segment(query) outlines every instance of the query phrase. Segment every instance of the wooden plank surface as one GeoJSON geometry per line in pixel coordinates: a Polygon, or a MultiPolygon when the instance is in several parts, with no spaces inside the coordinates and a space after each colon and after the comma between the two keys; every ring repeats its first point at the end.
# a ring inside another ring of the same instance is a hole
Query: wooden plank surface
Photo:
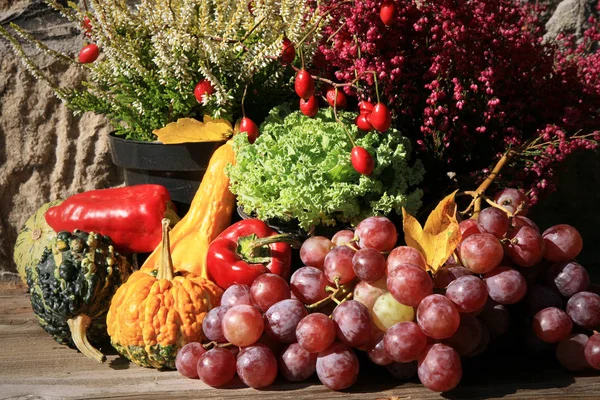
{"type": "Polygon", "coordinates": [[[189,399],[193,398],[212,399],[333,399],[337,398],[352,399],[479,399],[490,398],[555,399],[578,398],[600,399],[600,377],[593,372],[575,375],[567,373],[554,363],[544,363],[526,358],[515,358],[509,354],[505,360],[480,362],[467,366],[463,380],[457,389],[442,395],[428,391],[416,382],[395,382],[384,370],[365,364],[357,384],[345,392],[333,392],[321,385],[316,378],[300,383],[290,383],[278,378],[275,384],[265,390],[256,390],[244,387],[239,380],[224,389],[212,389],[199,381],[181,377],[176,371],[159,371],[140,367],[112,352],[104,364],[95,363],[74,350],[59,345],[38,326],[23,287],[0,282],[0,399],[76,399],[80,398],[99,399],[120,399],[127,398],[150,399],[189,399]]]}

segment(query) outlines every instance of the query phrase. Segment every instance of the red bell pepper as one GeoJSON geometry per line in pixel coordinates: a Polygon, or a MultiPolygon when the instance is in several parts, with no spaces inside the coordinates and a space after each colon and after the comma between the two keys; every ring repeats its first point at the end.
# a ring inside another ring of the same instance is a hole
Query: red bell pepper
{"type": "Polygon", "coordinates": [[[161,220],[167,216],[174,224],[179,220],[173,208],[168,190],[164,186],[151,184],[143,184],[118,188],[95,190],[73,195],[57,206],[50,208],[45,215],[46,222],[56,231],[72,231],[76,229],[83,231],[99,233],[110,237],[118,250],[124,253],[144,253],[153,251],[161,241],[161,220]]]}
{"type": "Polygon", "coordinates": [[[206,262],[209,278],[222,288],[226,289],[233,284],[242,284],[251,285],[255,278],[264,273],[272,273],[282,276],[285,280],[289,279],[291,266],[291,247],[289,243],[295,244],[299,243],[293,236],[285,234],[278,234],[264,222],[257,219],[246,219],[232,225],[220,234],[209,246],[206,262]]]}

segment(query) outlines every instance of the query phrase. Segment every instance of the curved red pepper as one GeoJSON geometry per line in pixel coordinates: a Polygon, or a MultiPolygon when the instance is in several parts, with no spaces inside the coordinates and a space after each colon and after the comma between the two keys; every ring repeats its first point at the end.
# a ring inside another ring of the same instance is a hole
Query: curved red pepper
{"type": "Polygon", "coordinates": [[[264,273],[272,273],[282,276],[285,280],[289,279],[291,264],[291,245],[285,242],[290,240],[289,235],[280,235],[261,220],[253,219],[247,219],[233,224],[219,235],[209,246],[207,257],[207,267],[209,278],[222,288],[226,289],[233,284],[242,284],[251,285],[255,278],[264,273]],[[265,241],[283,240],[259,246],[265,241]]]}
{"type": "Polygon", "coordinates": [[[161,222],[163,218],[168,217],[175,224],[179,219],[173,210],[169,192],[164,186],[151,184],[142,184],[117,188],[94,190],[73,195],[57,206],[50,208],[45,215],[46,222],[56,231],[71,231],[78,229],[83,231],[99,233],[110,237],[118,250],[125,253],[144,253],[153,251],[161,240],[161,222]]]}

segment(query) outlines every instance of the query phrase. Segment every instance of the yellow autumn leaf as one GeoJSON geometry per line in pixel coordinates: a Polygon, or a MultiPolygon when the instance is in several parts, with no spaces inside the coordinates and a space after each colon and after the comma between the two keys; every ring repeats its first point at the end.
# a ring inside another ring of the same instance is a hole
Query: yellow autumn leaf
{"type": "Polygon", "coordinates": [[[444,263],[456,248],[461,239],[461,235],[458,222],[456,218],[456,205],[454,199],[456,191],[442,200],[431,213],[428,217],[424,229],[414,216],[410,216],[403,207],[403,226],[406,244],[420,251],[425,257],[429,269],[435,273],[444,263]]]}
{"type": "Polygon", "coordinates": [[[174,122],[167,124],[165,127],[152,131],[157,136],[159,141],[165,144],[171,144],[195,142],[216,142],[223,141],[230,137],[233,133],[233,129],[230,123],[223,119],[212,119],[209,115],[204,115],[204,123],[192,118],[181,118],[174,122]]]}

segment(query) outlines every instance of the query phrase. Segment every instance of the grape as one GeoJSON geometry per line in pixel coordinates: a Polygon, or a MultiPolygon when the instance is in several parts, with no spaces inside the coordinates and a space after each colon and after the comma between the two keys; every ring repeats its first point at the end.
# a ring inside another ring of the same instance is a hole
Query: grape
{"type": "Polygon", "coordinates": [[[459,225],[462,240],[472,235],[472,234],[481,233],[476,220],[474,219],[467,219],[460,222],[459,225]]]}
{"type": "Polygon", "coordinates": [[[503,238],[509,227],[509,219],[506,213],[498,208],[488,207],[481,211],[477,219],[477,223],[479,230],[483,233],[489,233],[498,238],[503,238]]]}
{"type": "Polygon", "coordinates": [[[488,233],[482,233],[480,234],[473,234],[461,242],[459,252],[459,256],[464,266],[474,273],[483,274],[492,270],[500,264],[504,256],[504,252],[502,246],[496,237],[488,233]]]}
{"type": "Polygon", "coordinates": [[[427,346],[427,336],[421,330],[417,324],[410,321],[398,323],[389,328],[386,332],[383,339],[384,349],[387,355],[394,361],[404,363],[417,360],[427,346]]]}
{"type": "Polygon", "coordinates": [[[222,320],[225,314],[231,307],[227,306],[219,306],[210,310],[205,316],[203,320],[202,325],[203,332],[207,339],[211,341],[215,341],[221,343],[226,341],[222,328],[222,320]]]}
{"type": "Polygon", "coordinates": [[[363,304],[354,300],[349,300],[338,305],[332,314],[332,318],[336,325],[337,337],[346,344],[353,347],[359,347],[366,344],[370,339],[373,331],[373,327],[369,311],[363,304]]]}
{"type": "Polygon", "coordinates": [[[456,331],[460,323],[460,316],[458,310],[448,298],[442,295],[436,294],[432,294],[422,300],[417,310],[417,322],[422,331],[428,336],[435,339],[444,339],[453,335],[456,331]]]}
{"type": "Polygon", "coordinates": [[[387,283],[388,290],[398,302],[414,307],[418,306],[422,299],[431,294],[433,290],[433,283],[428,273],[421,269],[405,265],[398,265],[394,270],[393,274],[388,276],[387,283]]]}
{"type": "Polygon", "coordinates": [[[178,352],[175,361],[175,365],[177,370],[180,374],[189,378],[198,378],[197,364],[200,356],[206,352],[201,343],[196,342],[192,342],[183,346],[178,352]]]}
{"type": "Polygon", "coordinates": [[[588,340],[588,336],[580,333],[571,335],[566,339],[557,344],[556,351],[556,357],[563,367],[570,371],[582,371],[591,367],[586,358],[585,351],[588,340]]]}
{"type": "Polygon", "coordinates": [[[357,358],[353,351],[347,346],[342,343],[335,342],[328,348],[318,354],[316,369],[319,379],[324,385],[333,390],[342,390],[347,388],[354,384],[358,376],[359,370],[359,363],[357,358]]]}
{"type": "Polygon", "coordinates": [[[248,347],[242,349],[238,355],[236,365],[237,373],[244,384],[253,388],[262,388],[271,385],[274,381],[277,375],[277,360],[269,348],[263,345],[257,345],[248,347]]]}
{"type": "Polygon", "coordinates": [[[331,240],[333,246],[341,246],[351,244],[354,248],[358,249],[358,245],[355,241],[355,235],[353,231],[349,230],[343,230],[336,232],[333,236],[331,240]]]}
{"type": "Polygon", "coordinates": [[[271,337],[282,343],[292,343],[296,341],[296,327],[301,320],[308,315],[306,309],[300,301],[291,299],[287,299],[279,302],[270,307],[265,314],[265,332],[271,337]]]}
{"type": "Polygon", "coordinates": [[[434,287],[440,289],[444,289],[453,281],[463,276],[470,276],[474,274],[467,269],[461,266],[447,266],[440,269],[434,274],[433,283],[434,287]]]}
{"type": "Polygon", "coordinates": [[[296,337],[300,346],[307,351],[311,353],[317,353],[324,350],[329,347],[336,337],[336,330],[334,322],[326,315],[321,313],[314,313],[306,316],[299,322],[296,331],[296,337]]]}
{"type": "Polygon", "coordinates": [[[412,321],[414,318],[414,309],[411,307],[400,303],[395,300],[391,293],[383,293],[375,302],[372,309],[372,319],[377,328],[383,331],[385,331],[393,325],[399,322],[408,321],[412,321]]]}
{"type": "Polygon", "coordinates": [[[595,369],[600,369],[600,334],[593,334],[588,340],[585,346],[584,353],[587,363],[595,369]]]}
{"type": "Polygon", "coordinates": [[[420,267],[425,271],[427,267],[426,261],[422,254],[417,250],[411,247],[407,246],[400,246],[393,249],[390,253],[387,258],[387,273],[389,274],[396,265],[405,263],[412,264],[416,265],[420,267]]]}
{"type": "Polygon", "coordinates": [[[223,348],[215,347],[202,355],[197,362],[197,374],[202,381],[206,384],[213,387],[220,387],[225,385],[233,379],[236,373],[236,360],[234,354],[230,351],[223,348]]]}
{"type": "Polygon", "coordinates": [[[551,289],[550,287],[538,284],[535,284],[529,287],[525,302],[526,309],[529,315],[533,316],[538,312],[547,307],[553,307],[561,309],[564,307],[564,303],[560,295],[551,289]]]}
{"type": "Polygon", "coordinates": [[[507,238],[511,240],[506,246],[506,251],[509,259],[517,265],[523,267],[530,267],[542,260],[545,247],[544,240],[540,234],[534,229],[528,226],[523,226],[512,230],[507,234],[507,238]]]}
{"type": "Polygon", "coordinates": [[[378,280],[383,277],[384,277],[386,269],[386,259],[379,251],[369,248],[365,248],[357,251],[354,255],[352,261],[353,270],[358,278],[363,281],[373,282],[378,280]]]}
{"type": "Polygon", "coordinates": [[[493,337],[497,337],[503,335],[508,331],[510,324],[510,314],[506,306],[489,299],[480,315],[481,320],[489,331],[489,334],[493,337]]]}
{"type": "Polygon", "coordinates": [[[323,269],[325,257],[333,246],[333,243],[328,238],[321,236],[313,236],[304,241],[300,249],[300,258],[305,265],[323,269]]]}
{"type": "Polygon", "coordinates": [[[553,262],[561,262],[568,261],[576,257],[582,249],[583,243],[581,236],[575,228],[569,225],[563,224],[559,224],[549,228],[542,233],[545,243],[546,250],[545,248],[544,258],[553,262]]]}
{"type": "Polygon", "coordinates": [[[360,222],[357,226],[355,232],[359,239],[358,243],[360,248],[372,248],[379,251],[384,252],[390,251],[394,248],[397,241],[397,230],[393,223],[387,217],[369,217],[360,222]]]}
{"type": "Polygon", "coordinates": [[[592,330],[597,328],[600,324],[600,296],[594,293],[588,292],[580,292],[570,298],[567,303],[566,312],[570,316],[574,323],[584,328],[592,330]]]}
{"type": "Polygon", "coordinates": [[[242,347],[248,346],[255,343],[260,337],[264,329],[264,324],[262,316],[256,308],[248,305],[236,305],[227,310],[222,320],[222,330],[226,340],[234,345],[242,347]]]}
{"type": "Polygon", "coordinates": [[[369,283],[370,282],[361,281],[356,285],[353,294],[353,299],[360,302],[366,306],[371,311],[378,297],[387,292],[387,285],[386,280],[387,279],[383,278],[375,282],[369,283]]]}
{"type": "Polygon", "coordinates": [[[489,330],[485,324],[480,324],[481,331],[481,335],[479,341],[477,345],[468,355],[468,357],[474,357],[481,354],[486,350],[490,343],[491,339],[491,335],[489,330]]]}
{"type": "Polygon", "coordinates": [[[384,348],[384,342],[383,340],[384,336],[384,332],[378,332],[372,339],[369,344],[367,348],[367,352],[369,357],[372,362],[378,365],[386,365],[391,364],[393,360],[388,356],[384,348]]]}
{"type": "Polygon", "coordinates": [[[536,232],[541,234],[541,232],[537,224],[530,219],[524,216],[518,215],[513,217],[511,222],[511,226],[510,230],[514,230],[519,228],[523,226],[528,226],[534,229],[536,232]]]}
{"type": "Polygon", "coordinates": [[[417,374],[417,366],[418,364],[415,360],[414,362],[404,363],[400,363],[394,362],[386,366],[387,370],[389,371],[393,378],[403,381],[411,379],[417,374]]]}
{"type": "Polygon", "coordinates": [[[516,189],[512,188],[506,188],[498,192],[494,197],[494,202],[508,210],[514,214],[523,216],[527,214],[528,208],[528,199],[526,195],[520,191],[516,189]]]}
{"type": "Polygon", "coordinates": [[[446,289],[446,295],[456,306],[459,312],[464,313],[471,313],[480,310],[486,303],[488,296],[486,285],[480,278],[472,275],[466,275],[468,276],[463,276],[451,282],[446,289]]]}
{"type": "Polygon", "coordinates": [[[235,284],[226,289],[223,294],[221,298],[221,304],[219,305],[225,306],[248,305],[252,305],[250,293],[250,289],[248,285],[239,284],[235,284]]]}
{"type": "Polygon", "coordinates": [[[444,339],[443,343],[451,347],[457,351],[460,356],[468,356],[476,350],[481,340],[482,332],[482,324],[478,319],[470,315],[461,315],[459,328],[451,337],[444,339]]]}
{"type": "Polygon", "coordinates": [[[279,358],[279,368],[285,379],[292,382],[301,381],[307,379],[315,373],[316,367],[317,354],[308,352],[297,343],[293,343],[286,347],[279,358]]]}
{"type": "Polygon", "coordinates": [[[324,269],[325,276],[329,282],[334,283],[336,278],[339,278],[339,284],[344,284],[350,282],[356,277],[353,268],[352,261],[355,251],[346,246],[336,246],[325,256],[324,269]]]}
{"type": "Polygon", "coordinates": [[[323,272],[317,268],[313,267],[302,267],[293,273],[290,280],[290,288],[293,295],[300,301],[305,304],[312,304],[324,299],[328,296],[328,295],[325,289],[328,283],[323,272]]]}
{"type": "Polygon", "coordinates": [[[285,279],[276,274],[268,273],[260,275],[256,278],[250,287],[250,292],[252,304],[254,306],[262,312],[264,312],[274,304],[282,300],[289,299],[291,295],[290,289],[285,279]]]}
{"type": "Polygon", "coordinates": [[[556,290],[562,295],[566,297],[570,297],[577,293],[587,290],[590,284],[590,279],[588,274],[584,267],[575,262],[565,262],[553,265],[548,272],[548,277],[549,285],[556,290]]]}
{"type": "Polygon", "coordinates": [[[519,271],[509,267],[501,266],[485,274],[483,279],[487,287],[490,298],[501,304],[513,304],[518,302],[526,296],[527,288],[527,284],[525,279],[519,271]]]}
{"type": "Polygon", "coordinates": [[[456,387],[462,378],[462,366],[459,355],[455,350],[448,346],[440,343],[436,343],[428,347],[421,356],[418,362],[418,375],[422,384],[430,390],[438,392],[443,392],[448,391],[456,387]]]}
{"type": "Polygon", "coordinates": [[[570,334],[573,326],[572,322],[568,315],[563,311],[554,307],[549,307],[540,311],[535,315],[532,323],[535,334],[543,341],[549,343],[556,343],[567,338],[570,334]]]}

